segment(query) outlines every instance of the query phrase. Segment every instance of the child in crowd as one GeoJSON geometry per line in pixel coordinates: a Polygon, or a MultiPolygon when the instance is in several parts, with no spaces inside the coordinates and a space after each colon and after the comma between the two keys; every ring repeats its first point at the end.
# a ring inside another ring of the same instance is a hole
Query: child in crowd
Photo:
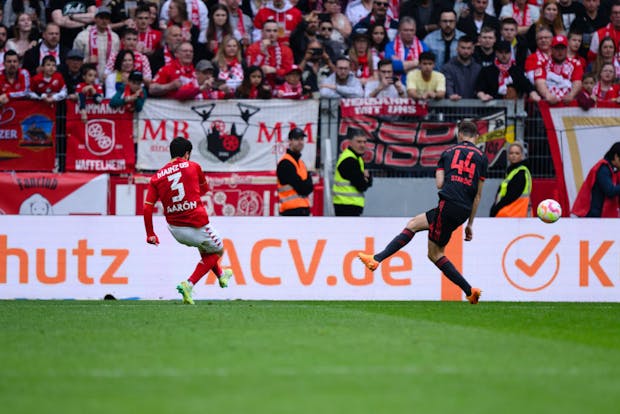
{"type": "Polygon", "coordinates": [[[128,78],[128,82],[123,85],[123,88],[118,90],[112,98],[110,102],[110,107],[115,108],[125,106],[126,109],[131,112],[139,112],[142,110],[147,94],[146,90],[143,83],[143,74],[139,71],[133,71],[128,78]]]}
{"type": "Polygon", "coordinates": [[[242,83],[237,89],[235,95],[237,98],[244,99],[267,99],[271,98],[271,88],[265,79],[262,69],[258,66],[251,66],[246,69],[242,83]]]}
{"type": "Polygon", "coordinates": [[[593,91],[596,81],[595,77],[593,73],[585,73],[582,79],[582,87],[581,91],[577,94],[576,99],[577,103],[582,109],[586,111],[593,107],[597,103],[593,96],[593,91]]]}
{"type": "Polygon", "coordinates": [[[83,82],[79,83],[76,88],[76,92],[78,96],[80,114],[83,122],[87,122],[86,103],[86,98],[92,98],[96,103],[100,103],[103,99],[103,87],[98,83],[97,68],[95,64],[86,64],[82,66],[82,72],[83,82]]]}
{"type": "Polygon", "coordinates": [[[285,76],[285,82],[277,86],[275,92],[274,96],[278,98],[287,99],[297,99],[295,100],[307,99],[311,97],[311,93],[310,88],[302,84],[301,79],[302,71],[297,65],[293,65],[289,71],[285,76]]]}
{"type": "Polygon", "coordinates": [[[592,96],[596,102],[620,103],[620,85],[615,82],[615,68],[613,63],[604,63],[602,66],[598,75],[598,80],[594,86],[592,92],[592,96]]]}
{"type": "Polygon", "coordinates": [[[56,60],[54,56],[48,55],[42,59],[42,66],[43,70],[32,77],[31,82],[31,99],[39,99],[51,104],[52,103],[65,99],[67,96],[67,88],[63,77],[57,70],[56,60]]]}

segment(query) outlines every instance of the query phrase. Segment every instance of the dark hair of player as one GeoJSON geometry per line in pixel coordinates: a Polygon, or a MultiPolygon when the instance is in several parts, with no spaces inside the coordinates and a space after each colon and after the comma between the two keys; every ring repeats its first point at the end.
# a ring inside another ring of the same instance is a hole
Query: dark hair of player
{"type": "Polygon", "coordinates": [[[171,158],[183,157],[187,152],[191,152],[193,147],[191,142],[187,139],[182,137],[176,137],[171,141],[170,146],[170,152],[171,158]]]}

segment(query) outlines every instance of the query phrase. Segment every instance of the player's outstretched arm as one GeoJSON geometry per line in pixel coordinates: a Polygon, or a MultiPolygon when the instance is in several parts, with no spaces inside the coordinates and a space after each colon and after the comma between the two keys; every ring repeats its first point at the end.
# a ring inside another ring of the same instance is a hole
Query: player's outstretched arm
{"type": "Polygon", "coordinates": [[[147,236],[146,241],[147,243],[156,245],[160,244],[158,238],[154,231],[152,218],[153,214],[153,203],[145,202],[143,215],[144,219],[144,223],[147,236]]]}

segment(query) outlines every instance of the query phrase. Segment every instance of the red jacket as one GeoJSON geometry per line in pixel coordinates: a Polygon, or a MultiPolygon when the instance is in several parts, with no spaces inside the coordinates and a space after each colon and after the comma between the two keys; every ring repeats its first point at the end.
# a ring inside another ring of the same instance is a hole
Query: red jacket
{"type": "MultiPolygon", "coordinates": [[[[620,182],[620,174],[614,174],[612,165],[606,159],[601,159],[589,172],[573,204],[572,213],[579,217],[586,217],[591,207],[592,189],[596,181],[597,174],[600,168],[609,168],[612,172],[612,181],[614,185],[618,185],[620,182]]],[[[601,217],[606,218],[618,218],[620,205],[619,197],[605,197],[603,203],[601,217]]]]}

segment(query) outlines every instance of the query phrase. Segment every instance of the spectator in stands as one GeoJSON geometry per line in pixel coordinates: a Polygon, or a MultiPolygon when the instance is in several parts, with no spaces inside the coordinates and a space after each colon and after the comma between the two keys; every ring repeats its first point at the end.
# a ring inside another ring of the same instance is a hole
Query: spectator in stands
{"type": "Polygon", "coordinates": [[[323,0],[323,5],[324,13],[327,14],[333,26],[334,30],[332,34],[332,39],[341,42],[346,43],[352,31],[352,27],[350,22],[346,16],[341,11],[341,6],[339,0],[323,0]],[[335,39],[334,35],[338,36],[335,39]]]}
{"type": "MultiPolygon", "coordinates": [[[[345,14],[353,27],[361,20],[373,11],[373,6],[374,0],[352,0],[347,3],[345,10],[345,14]]],[[[388,10],[387,14],[393,17],[392,13],[388,10]]]]}
{"type": "Polygon", "coordinates": [[[216,4],[210,11],[209,22],[207,30],[207,48],[208,52],[214,55],[217,54],[220,45],[225,36],[232,35],[233,31],[230,22],[230,17],[227,6],[220,4],[216,4]]]}
{"type": "Polygon", "coordinates": [[[407,94],[405,87],[398,76],[394,76],[393,65],[392,61],[388,59],[379,60],[378,67],[378,79],[369,81],[364,88],[366,98],[406,98],[407,94]]]}
{"type": "Polygon", "coordinates": [[[48,7],[52,10],[51,15],[53,22],[59,25],[61,29],[61,43],[66,49],[71,49],[77,36],[83,29],[94,21],[94,16],[97,10],[94,0],[51,0],[48,7]]]}
{"type": "Polygon", "coordinates": [[[13,37],[8,40],[5,47],[10,50],[15,50],[20,58],[22,57],[27,50],[36,45],[40,37],[40,33],[38,29],[33,26],[30,14],[25,13],[18,14],[16,23],[13,29],[13,37]]]}
{"type": "Polygon", "coordinates": [[[525,35],[529,50],[533,53],[537,49],[536,35],[542,28],[546,28],[551,32],[552,36],[560,35],[565,33],[561,18],[559,13],[559,9],[557,4],[557,0],[545,0],[542,7],[539,19],[533,24],[529,28],[525,35]]]}
{"type": "Polygon", "coordinates": [[[136,9],[135,19],[136,29],[138,33],[138,42],[136,48],[136,50],[145,55],[150,59],[154,52],[162,48],[162,31],[150,27],[150,14],[149,5],[143,4],[136,9]]]}
{"type": "Polygon", "coordinates": [[[220,81],[215,78],[215,70],[213,64],[204,58],[196,63],[195,72],[195,80],[182,86],[175,94],[175,98],[181,100],[211,100],[224,99],[233,96],[232,91],[228,88],[224,82],[220,81]]]}
{"type": "Polygon", "coordinates": [[[620,61],[617,54],[617,49],[616,44],[611,37],[606,37],[601,40],[599,47],[594,60],[590,66],[590,70],[594,73],[599,73],[601,68],[603,64],[609,63],[613,65],[616,69],[616,76],[620,78],[620,61]]]}
{"type": "Polygon", "coordinates": [[[352,46],[349,50],[348,56],[351,63],[351,70],[364,86],[369,80],[376,79],[375,71],[372,62],[372,55],[370,49],[370,38],[365,32],[363,33],[354,33],[351,39],[352,41],[352,46]]]}
{"type": "Polygon", "coordinates": [[[567,59],[567,46],[568,42],[566,36],[558,35],[553,38],[551,45],[551,60],[548,65],[535,73],[535,83],[536,89],[540,96],[552,105],[561,102],[566,104],[572,101],[580,91],[583,74],[583,68],[579,62],[571,59],[567,59]]]}
{"type": "MultiPolygon", "coordinates": [[[[190,18],[190,15],[187,6],[186,0],[170,0],[165,3],[169,5],[168,10],[168,17],[167,26],[171,26],[175,25],[180,27],[183,41],[190,41],[196,51],[206,47],[206,42],[200,42],[202,46],[199,47],[199,39],[201,27],[193,22],[190,18]]],[[[198,0],[189,0],[193,2],[198,0]]],[[[212,53],[207,56],[213,56],[212,53]]]]}
{"type": "MultiPolygon", "coordinates": [[[[138,33],[136,29],[128,28],[123,32],[121,40],[121,48],[125,50],[129,50],[133,53],[134,59],[134,70],[142,73],[143,78],[143,82],[148,86],[152,80],[152,74],[149,60],[148,60],[147,56],[141,53],[137,50],[138,42],[138,33]]],[[[113,53],[110,57],[106,65],[106,76],[113,71],[117,56],[117,53],[113,53]]]]}
{"type": "Polygon", "coordinates": [[[66,54],[64,65],[60,66],[59,72],[62,74],[67,87],[68,99],[77,100],[76,89],[79,84],[83,82],[82,71],[81,69],[83,64],[84,57],[80,50],[72,49],[66,54]]]}
{"type": "Polygon", "coordinates": [[[233,30],[234,37],[241,43],[244,48],[249,46],[252,42],[253,21],[251,17],[244,13],[240,7],[240,0],[224,0],[224,4],[227,6],[230,18],[230,24],[233,30]]]}
{"type": "Polygon", "coordinates": [[[50,55],[55,58],[57,66],[64,62],[67,51],[60,44],[60,27],[54,23],[48,23],[42,35],[42,40],[35,46],[26,51],[24,55],[22,67],[27,70],[28,70],[31,75],[34,75],[42,70],[42,61],[44,57],[50,55]]]}
{"type": "Polygon", "coordinates": [[[504,5],[501,10],[499,17],[500,21],[506,18],[512,18],[518,23],[517,34],[520,35],[525,35],[532,24],[539,20],[540,16],[540,9],[535,5],[529,4],[529,0],[514,0],[508,4],[504,5]]]}
{"type": "Polygon", "coordinates": [[[304,18],[300,23],[292,32],[289,40],[291,49],[292,49],[295,63],[299,63],[302,59],[309,43],[318,39],[319,23],[318,13],[315,10],[302,17],[304,18]]]}
{"type": "Polygon", "coordinates": [[[143,82],[143,77],[142,73],[138,71],[134,71],[129,75],[127,80],[111,99],[109,104],[111,108],[123,107],[130,112],[135,112],[137,113],[141,111],[145,102],[147,96],[147,92],[143,82]]]}
{"type": "Polygon", "coordinates": [[[573,22],[582,20],[586,12],[584,5],[579,2],[571,0],[558,0],[558,4],[560,15],[563,25],[565,32],[568,32],[573,26],[573,22]]]}
{"type": "Polygon", "coordinates": [[[490,27],[483,27],[480,32],[478,39],[478,45],[475,45],[473,59],[483,67],[491,66],[494,64],[495,56],[494,46],[496,42],[496,37],[495,30],[490,27]]]}
{"type": "Polygon", "coordinates": [[[585,73],[582,79],[582,87],[581,91],[577,94],[576,99],[578,106],[582,108],[585,112],[596,105],[596,100],[594,99],[593,92],[594,86],[596,83],[596,78],[595,74],[591,73],[585,73]]]}
{"type": "Polygon", "coordinates": [[[235,97],[241,99],[267,99],[271,98],[272,92],[270,85],[265,80],[262,70],[259,66],[249,66],[244,73],[244,79],[241,85],[237,89],[235,93],[235,97]]]}
{"type": "Polygon", "coordinates": [[[149,59],[151,68],[153,74],[157,74],[160,69],[174,60],[174,52],[183,41],[181,28],[177,26],[169,26],[164,33],[164,40],[163,47],[156,49],[149,59]]]}
{"type": "MultiPolygon", "coordinates": [[[[206,33],[208,25],[209,11],[204,1],[198,0],[183,0],[183,5],[177,2],[176,6],[177,12],[173,12],[173,14],[184,11],[183,21],[187,20],[190,24],[184,23],[180,23],[186,25],[186,31],[183,35],[185,40],[191,40],[195,47],[197,43],[206,45],[206,33]],[[197,34],[191,33],[190,27],[196,27],[197,34]]],[[[170,7],[175,0],[165,0],[162,5],[160,11],[159,30],[165,30],[172,22],[179,23],[180,21],[178,16],[174,17],[171,16],[170,7]]]]}
{"type": "Polygon", "coordinates": [[[551,45],[551,41],[553,38],[552,32],[546,27],[541,27],[536,35],[536,40],[537,48],[535,52],[529,55],[526,59],[524,67],[528,80],[533,84],[535,83],[534,76],[535,74],[547,66],[550,60],[551,45]]]}
{"type": "Polygon", "coordinates": [[[301,11],[293,6],[288,0],[272,0],[272,3],[267,3],[259,10],[254,19],[254,25],[253,40],[260,40],[264,34],[264,26],[266,22],[271,21],[275,22],[277,27],[277,40],[282,43],[288,45],[290,35],[297,25],[299,25],[303,19],[301,11]]]}
{"type": "Polygon", "coordinates": [[[394,39],[398,31],[398,20],[395,19],[388,14],[389,0],[373,0],[372,11],[358,22],[353,28],[353,32],[357,33],[366,31],[367,32],[372,24],[377,23],[383,24],[390,40],[394,39]]]}
{"type": "Polygon", "coordinates": [[[588,67],[585,58],[580,55],[581,48],[582,44],[583,34],[577,29],[571,29],[568,34],[568,47],[567,51],[568,57],[578,60],[581,64],[583,68],[588,67]]]}
{"type": "Polygon", "coordinates": [[[41,30],[45,26],[46,22],[45,10],[47,5],[41,0],[5,0],[4,4],[2,22],[7,27],[11,27],[16,23],[18,14],[25,12],[30,15],[34,26],[41,30]]]}
{"type": "Polygon", "coordinates": [[[445,77],[442,73],[435,70],[435,57],[434,53],[429,51],[421,54],[419,67],[411,72],[407,76],[407,94],[410,98],[418,100],[443,99],[446,94],[446,81],[445,77]]]}
{"type": "Polygon", "coordinates": [[[620,168],[620,142],[615,142],[602,158],[590,170],[578,193],[572,208],[571,212],[578,217],[591,217],[614,218],[620,217],[620,175],[618,171],[620,168]]]}
{"type": "Polygon", "coordinates": [[[136,70],[134,65],[135,59],[134,54],[131,50],[123,49],[118,52],[115,58],[112,71],[105,77],[105,98],[110,99],[115,95],[117,90],[124,88],[124,86],[128,81],[129,75],[136,70]]]}
{"type": "Polygon", "coordinates": [[[8,31],[6,27],[4,25],[0,24],[0,71],[4,69],[4,53],[7,51],[6,44],[8,36],[8,31]]]}
{"type": "Polygon", "coordinates": [[[467,35],[459,38],[457,45],[457,56],[453,58],[443,66],[442,71],[446,78],[446,95],[450,100],[471,99],[475,98],[475,83],[481,69],[480,65],[474,61],[472,57],[474,49],[474,40],[467,35]]]}
{"type": "Polygon", "coordinates": [[[332,62],[328,54],[324,45],[319,40],[314,40],[309,43],[305,51],[304,57],[300,62],[299,66],[302,71],[302,78],[304,85],[310,86],[310,91],[317,96],[319,91],[319,86],[325,78],[335,71],[335,66],[332,62]]]}
{"type": "MultiPolygon", "coordinates": [[[[406,16],[411,17],[416,21],[417,35],[422,39],[440,28],[440,15],[445,11],[452,10],[452,2],[444,0],[435,1],[427,0],[405,0],[400,2],[398,18],[401,19],[406,16]]],[[[455,21],[452,27],[454,29],[456,25],[456,14],[455,21]]]]}
{"type": "Polygon", "coordinates": [[[89,63],[82,66],[82,74],[83,82],[77,85],[76,89],[79,105],[79,111],[83,122],[87,122],[87,118],[86,103],[88,99],[93,99],[96,103],[100,103],[103,98],[103,89],[98,79],[96,64],[89,63]]]}
{"type": "MultiPolygon", "coordinates": [[[[258,12],[268,0],[241,0],[241,8],[244,14],[248,15],[250,18],[254,19],[254,18],[258,12]]],[[[258,39],[254,39],[255,42],[258,39]]]]}
{"type": "Polygon", "coordinates": [[[217,80],[226,84],[230,92],[233,93],[242,82],[244,75],[244,71],[242,63],[241,45],[237,39],[232,35],[225,36],[214,60],[217,71],[217,80]]]}
{"type": "Polygon", "coordinates": [[[457,28],[466,34],[476,42],[480,29],[485,26],[492,27],[496,32],[496,37],[499,37],[500,25],[499,20],[495,17],[487,13],[486,10],[490,0],[471,0],[471,9],[466,17],[460,17],[457,23],[457,28]]]}
{"type": "Polygon", "coordinates": [[[277,22],[273,20],[267,20],[263,25],[261,40],[254,42],[246,51],[247,66],[260,66],[268,82],[274,88],[279,77],[281,80],[285,74],[289,71],[293,63],[293,55],[291,50],[286,44],[281,44],[278,40],[278,34],[279,26],[277,22]]]}
{"type": "Polygon", "coordinates": [[[336,68],[335,72],[326,78],[320,85],[320,96],[326,98],[356,98],[363,97],[364,93],[361,82],[355,77],[351,70],[351,64],[349,59],[343,56],[338,58],[336,62],[336,68]]]}
{"type": "Polygon", "coordinates": [[[603,102],[608,103],[620,103],[620,84],[616,83],[616,69],[612,63],[606,63],[602,65],[600,70],[597,75],[598,80],[595,84],[592,91],[592,96],[597,103],[603,102]]]}
{"type": "Polygon", "coordinates": [[[75,49],[81,50],[85,57],[85,62],[96,64],[99,78],[103,79],[105,75],[105,66],[110,57],[119,50],[120,42],[118,35],[111,30],[109,26],[111,13],[109,8],[105,7],[99,7],[95,15],[94,25],[87,27],[87,29],[79,33],[74,42],[73,47],[75,49]]]}
{"type": "Polygon", "coordinates": [[[534,89],[532,85],[526,77],[522,69],[517,66],[511,52],[511,47],[509,42],[502,40],[495,44],[495,57],[493,65],[484,67],[480,71],[476,84],[476,96],[484,102],[494,99],[516,99],[524,95],[528,95],[533,100],[537,102],[540,101],[540,97],[534,89]]]}
{"type": "Polygon", "coordinates": [[[586,58],[588,57],[587,53],[590,49],[591,40],[595,32],[609,23],[609,16],[605,11],[600,8],[601,0],[583,0],[583,4],[586,12],[582,19],[577,18],[573,24],[575,28],[580,29],[583,33],[582,49],[586,52],[586,58]]]}
{"type": "Polygon", "coordinates": [[[412,70],[418,67],[419,63],[419,57],[422,52],[429,50],[427,46],[416,36],[416,24],[413,18],[405,16],[400,21],[399,30],[397,35],[392,42],[388,43],[385,50],[385,59],[392,59],[395,75],[401,77],[401,81],[406,81],[407,74],[412,70]]]}
{"type": "Polygon", "coordinates": [[[159,30],[165,30],[160,28],[159,17],[159,2],[156,0],[152,1],[148,1],[144,4],[149,8],[150,15],[149,13],[149,24],[152,29],[159,30]]]}
{"type": "Polygon", "coordinates": [[[385,57],[385,48],[389,41],[385,27],[381,24],[375,24],[377,23],[371,25],[368,31],[371,41],[370,47],[373,58],[373,67],[377,68],[379,61],[385,57]]]}
{"type": "Polygon", "coordinates": [[[317,36],[325,48],[329,55],[332,62],[335,62],[336,58],[344,54],[348,46],[344,43],[332,39],[332,34],[334,30],[331,20],[327,19],[328,20],[319,20],[319,31],[317,36]]]}
{"type": "Polygon", "coordinates": [[[302,71],[297,65],[293,65],[289,71],[285,76],[285,82],[277,86],[274,92],[274,97],[281,99],[292,99],[299,100],[311,98],[311,91],[309,86],[303,85],[301,79],[302,71]]]}
{"type": "Polygon", "coordinates": [[[43,58],[42,65],[42,71],[33,76],[31,80],[31,92],[30,97],[33,99],[39,99],[51,104],[51,103],[66,99],[67,95],[67,89],[63,77],[57,70],[57,65],[55,57],[50,55],[48,55],[43,58]]]}
{"type": "Polygon", "coordinates": [[[525,38],[517,34],[518,23],[513,18],[507,17],[502,20],[500,24],[500,30],[501,36],[500,40],[508,41],[511,45],[511,54],[517,66],[524,69],[526,58],[529,52],[525,38]]]}
{"type": "Polygon", "coordinates": [[[110,8],[111,14],[111,19],[110,28],[120,35],[127,29],[136,29],[135,19],[135,15],[137,7],[137,2],[130,0],[112,0],[107,2],[106,1],[106,6],[110,8]]]}
{"type": "Polygon", "coordinates": [[[174,55],[176,57],[159,70],[149,87],[149,95],[158,97],[175,98],[178,90],[183,86],[190,83],[196,82],[195,70],[193,64],[194,53],[192,44],[184,40],[177,48],[174,55]]]}
{"type": "Polygon", "coordinates": [[[457,43],[457,39],[464,35],[464,33],[456,29],[457,15],[452,9],[446,9],[441,12],[439,18],[439,30],[431,31],[424,39],[424,43],[428,46],[429,50],[433,52],[436,58],[435,67],[436,70],[441,70],[443,64],[449,61],[454,56],[456,56],[457,43]]]}
{"type": "Polygon", "coordinates": [[[3,105],[7,103],[12,99],[26,98],[30,92],[30,74],[24,69],[20,69],[19,58],[17,54],[14,50],[7,50],[4,55],[4,69],[0,75],[0,105],[3,105]]]}

